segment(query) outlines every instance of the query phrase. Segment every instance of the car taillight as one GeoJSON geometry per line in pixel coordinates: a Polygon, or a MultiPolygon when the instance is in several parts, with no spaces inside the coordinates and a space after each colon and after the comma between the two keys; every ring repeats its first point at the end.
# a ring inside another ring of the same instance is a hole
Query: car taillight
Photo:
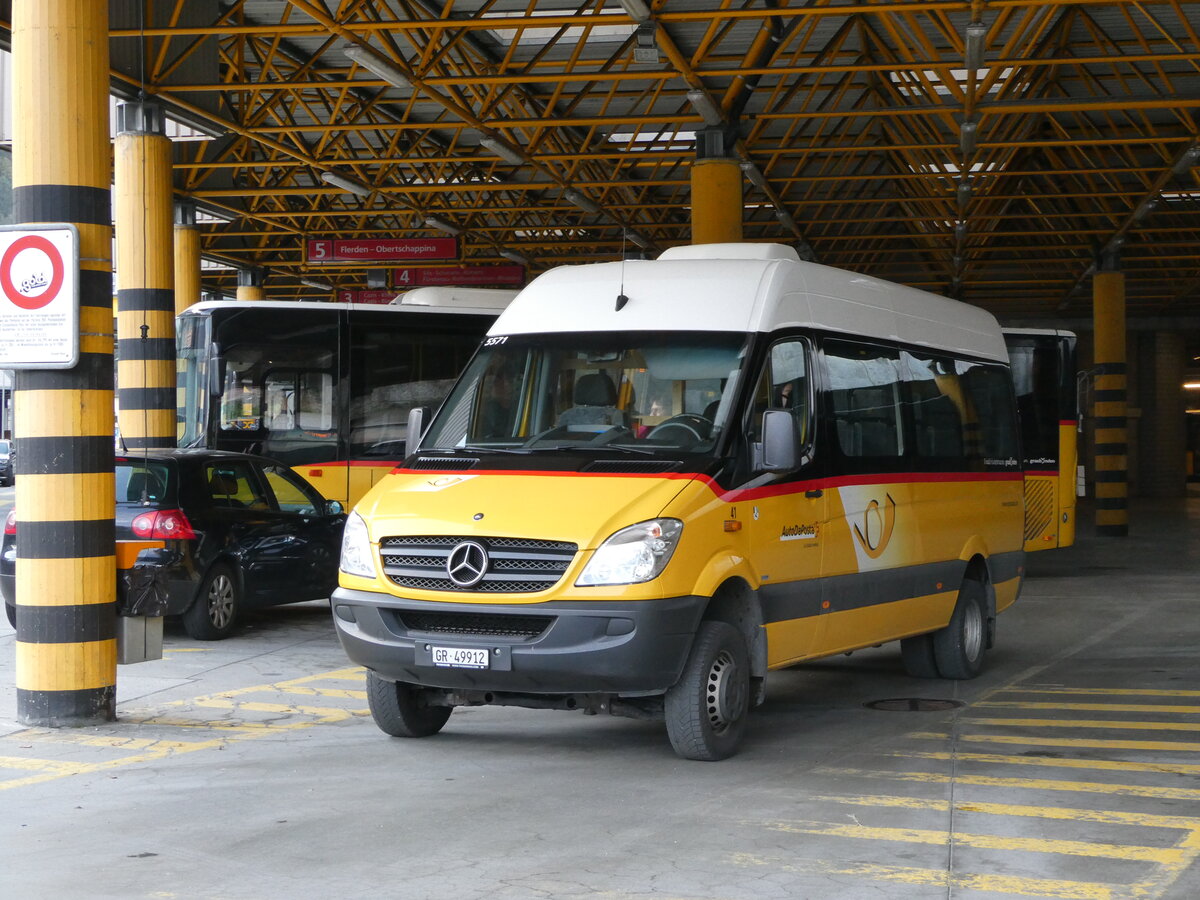
{"type": "Polygon", "coordinates": [[[16,535],[16,515],[15,508],[11,508],[6,517],[4,525],[4,534],[11,535],[16,535]]]}
{"type": "Polygon", "coordinates": [[[149,539],[192,539],[196,536],[187,518],[181,510],[161,510],[143,513],[132,519],[131,528],[136,536],[149,539]]]}

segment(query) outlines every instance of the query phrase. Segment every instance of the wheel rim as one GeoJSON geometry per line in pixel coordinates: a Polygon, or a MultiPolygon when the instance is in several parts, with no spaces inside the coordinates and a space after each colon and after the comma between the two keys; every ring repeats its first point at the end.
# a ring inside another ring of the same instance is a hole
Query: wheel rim
{"type": "Polygon", "coordinates": [[[982,651],[984,638],[984,627],[982,613],[977,603],[969,603],[964,611],[962,628],[963,650],[965,656],[972,661],[976,660],[982,651]]]}
{"type": "Polygon", "coordinates": [[[728,651],[721,651],[713,661],[707,679],[705,700],[707,713],[710,725],[714,733],[721,734],[742,717],[746,706],[748,691],[734,658],[728,651]]]}
{"type": "Polygon", "coordinates": [[[235,598],[233,583],[227,575],[219,574],[212,581],[208,595],[208,611],[210,621],[215,628],[222,629],[228,626],[232,620],[234,612],[235,598]]]}

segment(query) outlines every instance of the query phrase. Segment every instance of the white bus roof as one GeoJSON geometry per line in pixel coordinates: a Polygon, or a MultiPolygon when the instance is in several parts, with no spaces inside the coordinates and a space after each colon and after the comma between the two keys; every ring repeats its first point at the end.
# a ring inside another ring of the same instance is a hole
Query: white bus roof
{"type": "Polygon", "coordinates": [[[400,294],[391,301],[390,305],[416,306],[465,307],[500,310],[506,308],[519,292],[517,289],[497,289],[445,286],[431,286],[415,288],[400,294]]]}
{"type": "Polygon", "coordinates": [[[490,329],[492,335],[584,331],[706,331],[769,332],[788,327],[808,327],[940,349],[977,357],[1007,361],[1007,352],[996,318],[980,308],[905,286],[800,260],[795,251],[786,245],[745,243],[695,245],[669,249],[652,261],[636,260],[554,268],[539,276],[524,289],[490,329]],[[630,298],[621,310],[616,309],[618,295],[630,298]]]}
{"type": "Polygon", "coordinates": [[[331,312],[342,310],[381,311],[392,315],[411,314],[433,314],[438,313],[486,315],[495,317],[500,309],[493,306],[468,306],[464,305],[440,306],[417,304],[407,305],[394,303],[384,304],[307,301],[229,300],[201,301],[187,308],[182,314],[198,314],[215,310],[243,308],[293,310],[309,310],[331,312]]]}

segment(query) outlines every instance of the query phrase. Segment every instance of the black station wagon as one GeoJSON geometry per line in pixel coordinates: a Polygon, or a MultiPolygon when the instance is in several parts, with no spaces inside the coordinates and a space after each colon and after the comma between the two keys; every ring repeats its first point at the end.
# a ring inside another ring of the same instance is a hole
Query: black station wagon
{"type": "MultiPolygon", "coordinates": [[[[164,540],[164,550],[144,551],[141,558],[163,566],[169,594],[168,615],[180,614],[187,634],[199,640],[219,640],[231,634],[243,609],[328,598],[336,586],[340,544],[345,518],[340,502],[323,499],[319,492],[282,463],[259,456],[209,450],[153,450],[128,453],[115,458],[116,532],[117,540],[164,540]]],[[[17,531],[15,514],[10,513],[0,548],[0,586],[10,623],[15,624],[15,567],[17,531]]]]}

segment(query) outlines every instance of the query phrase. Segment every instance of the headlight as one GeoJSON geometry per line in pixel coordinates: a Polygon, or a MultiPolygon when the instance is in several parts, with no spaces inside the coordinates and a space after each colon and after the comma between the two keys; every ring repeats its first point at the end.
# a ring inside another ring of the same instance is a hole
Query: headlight
{"type": "Polygon", "coordinates": [[[358,513],[352,511],[347,517],[343,535],[341,548],[340,569],[348,574],[372,578],[376,575],[369,536],[366,524],[358,513]]]}
{"type": "Polygon", "coordinates": [[[622,529],[609,537],[594,553],[576,582],[576,586],[630,584],[648,581],[660,574],[671,557],[682,531],[683,523],[675,519],[654,519],[622,529]]]}

